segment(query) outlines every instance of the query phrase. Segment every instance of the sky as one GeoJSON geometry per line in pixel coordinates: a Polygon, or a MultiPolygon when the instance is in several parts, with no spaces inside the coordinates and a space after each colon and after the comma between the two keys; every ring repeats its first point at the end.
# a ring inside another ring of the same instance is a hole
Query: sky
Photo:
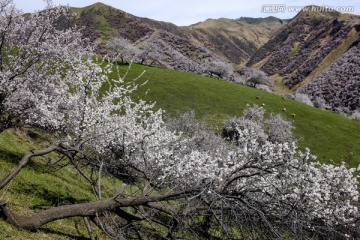
{"type": "MultiPolygon", "coordinates": [[[[341,12],[360,15],[360,1],[356,0],[345,0],[341,1],[337,0],[322,1],[312,0],[223,0],[78,0],[74,1],[66,0],[53,0],[54,5],[68,5],[74,7],[84,7],[93,4],[97,2],[101,2],[139,17],[145,17],[156,20],[162,21],[171,22],[179,26],[185,26],[200,22],[210,18],[217,19],[221,17],[235,19],[241,17],[264,17],[273,16],[284,19],[289,19],[296,15],[299,10],[304,6],[311,5],[316,5],[323,8],[317,9],[313,9],[313,11],[325,11],[330,8],[335,9],[341,12]]],[[[17,8],[21,9],[25,12],[31,12],[42,9],[45,5],[43,0],[13,0],[17,8]]]]}

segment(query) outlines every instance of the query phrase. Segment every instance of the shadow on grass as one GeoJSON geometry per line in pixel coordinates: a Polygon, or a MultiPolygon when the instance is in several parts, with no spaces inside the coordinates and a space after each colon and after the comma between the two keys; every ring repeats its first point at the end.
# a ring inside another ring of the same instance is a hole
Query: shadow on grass
{"type": "Polygon", "coordinates": [[[16,164],[21,160],[22,156],[21,154],[15,153],[10,151],[0,150],[0,159],[2,159],[6,160],[6,161],[11,163],[16,164]]]}
{"type": "Polygon", "coordinates": [[[77,240],[89,240],[91,239],[83,236],[76,236],[72,234],[69,234],[65,233],[55,230],[47,228],[41,228],[38,230],[40,230],[45,233],[54,234],[60,235],[61,236],[66,237],[70,239],[77,240]]]}
{"type": "MultiPolygon", "coordinates": [[[[25,167],[29,168],[36,172],[41,173],[47,173],[52,172],[48,169],[51,169],[51,167],[47,166],[47,164],[49,160],[49,155],[45,155],[41,157],[34,157],[28,161],[28,162],[25,167]]],[[[16,167],[22,159],[26,154],[20,154],[15,152],[4,150],[0,150],[0,162],[2,161],[15,165],[11,167],[16,167]]],[[[62,167],[66,167],[66,164],[63,165],[65,166],[61,166],[52,171],[56,171],[61,170],[62,167]]]]}

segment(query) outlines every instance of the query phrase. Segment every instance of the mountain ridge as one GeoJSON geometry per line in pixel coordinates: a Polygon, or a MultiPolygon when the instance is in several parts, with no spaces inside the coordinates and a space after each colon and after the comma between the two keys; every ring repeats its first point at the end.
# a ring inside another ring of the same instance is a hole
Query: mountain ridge
{"type": "Polygon", "coordinates": [[[123,11],[101,3],[97,3],[83,8],[71,8],[77,15],[77,24],[81,26],[85,26],[84,35],[93,40],[100,40],[100,42],[104,42],[108,40],[112,37],[122,37],[130,40],[134,42],[157,30],[166,32],[173,34],[182,38],[190,44],[198,44],[234,64],[238,64],[247,62],[252,54],[262,45],[269,40],[272,36],[282,25],[286,24],[285,20],[274,21],[274,18],[263,18],[265,19],[256,18],[255,23],[252,24],[234,19],[227,19],[223,18],[214,20],[210,20],[215,23],[209,28],[203,27],[205,21],[188,26],[176,26],[175,24],[162,21],[153,20],[148,18],[137,17],[133,15],[123,11]],[[224,27],[223,21],[227,22],[231,28],[231,32],[226,26],[224,27]],[[249,36],[251,33],[254,38],[249,36]],[[218,41],[222,42],[221,46],[218,41]]]}

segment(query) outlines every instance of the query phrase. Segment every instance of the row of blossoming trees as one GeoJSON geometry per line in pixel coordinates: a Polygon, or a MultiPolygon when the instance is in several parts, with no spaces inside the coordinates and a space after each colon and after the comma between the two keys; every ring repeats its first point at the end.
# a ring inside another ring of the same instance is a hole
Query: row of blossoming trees
{"type": "Polygon", "coordinates": [[[294,238],[298,239],[329,238],[344,238],[359,234],[357,202],[358,192],[354,169],[347,169],[344,164],[338,166],[322,164],[313,160],[308,150],[300,153],[291,135],[292,125],[276,114],[265,117],[263,109],[256,106],[246,108],[242,116],[228,120],[221,136],[211,132],[193,121],[193,114],[189,113],[165,123],[162,110],[155,111],[152,104],[141,101],[133,101],[128,95],[137,89],[136,84],[125,84],[123,78],[109,79],[109,74],[117,69],[111,61],[93,61],[92,48],[81,37],[77,28],[61,29],[56,27],[59,20],[64,21],[73,17],[65,7],[53,7],[50,3],[46,9],[27,17],[13,6],[10,0],[0,0],[0,122],[1,132],[9,128],[20,127],[25,124],[49,130],[57,140],[45,149],[29,152],[19,161],[18,166],[0,179],[0,192],[14,179],[32,157],[49,155],[67,161],[88,183],[97,201],[52,207],[38,211],[29,216],[18,215],[11,209],[11,204],[0,199],[0,215],[10,224],[21,229],[32,230],[40,228],[45,224],[60,219],[83,216],[91,238],[96,239],[91,228],[98,228],[110,238],[150,238],[159,239],[192,238],[202,239],[217,238],[294,238]],[[124,184],[109,198],[103,197],[101,179],[103,175],[125,178],[140,190],[130,194],[124,184]],[[88,167],[99,174],[89,174],[88,167]]]}
{"type": "Polygon", "coordinates": [[[161,67],[200,74],[230,81],[240,81],[233,69],[232,65],[225,60],[205,48],[187,43],[184,39],[169,33],[164,33],[160,32],[158,36],[147,39],[144,38],[140,40],[135,44],[124,38],[118,37],[113,38],[107,42],[106,47],[112,51],[112,54],[118,57],[122,63],[134,61],[134,62],[146,65],[161,67]]]}

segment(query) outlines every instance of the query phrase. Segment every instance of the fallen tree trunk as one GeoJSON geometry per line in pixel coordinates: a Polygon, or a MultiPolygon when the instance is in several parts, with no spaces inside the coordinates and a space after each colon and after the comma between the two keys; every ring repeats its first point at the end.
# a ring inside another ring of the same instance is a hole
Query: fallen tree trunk
{"type": "Polygon", "coordinates": [[[13,212],[10,208],[8,203],[0,200],[0,215],[3,215],[7,222],[16,227],[27,230],[32,230],[37,229],[47,223],[60,219],[79,216],[82,217],[87,217],[94,216],[98,213],[106,211],[113,211],[118,208],[139,206],[153,202],[158,202],[179,199],[184,198],[195,191],[187,191],[178,193],[154,197],[146,196],[142,196],[137,198],[121,199],[117,196],[106,200],[94,201],[96,202],[60,206],[41,211],[31,216],[21,216],[13,212]]]}

